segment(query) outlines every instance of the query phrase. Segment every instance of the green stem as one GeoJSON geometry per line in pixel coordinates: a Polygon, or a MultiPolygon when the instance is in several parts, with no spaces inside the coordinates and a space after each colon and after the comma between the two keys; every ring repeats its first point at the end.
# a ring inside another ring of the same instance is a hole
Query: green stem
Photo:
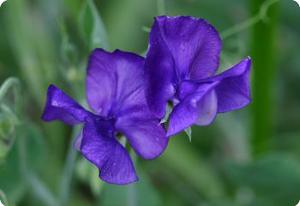
{"type": "MultiPolygon", "coordinates": [[[[276,32],[278,20],[277,18],[278,14],[278,4],[273,4],[273,6],[269,8],[268,19],[264,22],[261,21],[253,27],[251,55],[253,59],[253,102],[252,107],[253,111],[252,124],[252,141],[253,151],[255,155],[260,155],[268,150],[270,138],[273,130],[272,126],[273,122],[272,109],[272,89],[275,72],[276,62],[275,44],[276,42],[276,32]]],[[[251,11],[254,14],[258,12],[263,4],[268,0],[252,0],[251,11]]]]}
{"type": "Polygon", "coordinates": [[[18,138],[18,150],[20,162],[20,167],[21,173],[25,180],[28,185],[29,187],[30,185],[30,190],[34,196],[40,200],[46,206],[56,206],[59,204],[58,203],[53,195],[48,189],[44,183],[37,177],[35,173],[31,171],[29,166],[27,163],[27,154],[25,142],[25,136],[22,136],[18,138]]]}
{"type": "Polygon", "coordinates": [[[157,7],[158,15],[165,15],[166,14],[165,1],[166,0],[157,0],[157,7]]]}
{"type": "MultiPolygon", "coordinates": [[[[10,88],[18,88],[20,83],[18,79],[14,77],[11,77],[7,79],[6,80],[1,86],[0,89],[0,103],[10,88]]],[[[17,95],[16,90],[14,90],[14,92],[15,91],[16,92],[14,94],[16,99],[17,95]]]]}
{"type": "Polygon", "coordinates": [[[268,11],[271,6],[279,1],[280,0],[267,0],[260,6],[259,10],[252,18],[248,19],[245,21],[227,29],[220,33],[223,40],[234,35],[235,34],[240,32],[244,30],[253,26],[261,21],[265,21],[264,22],[268,21],[268,11]]]}
{"type": "MultiPolygon", "coordinates": [[[[137,188],[136,184],[138,183],[133,183],[128,186],[127,195],[127,206],[136,206],[138,205],[137,196],[137,188]]],[[[133,149],[130,149],[130,155],[132,159],[133,163],[135,166],[136,169],[137,167],[137,157],[134,152],[133,149]]]]}
{"type": "Polygon", "coordinates": [[[72,180],[75,164],[77,153],[77,152],[74,147],[74,144],[78,135],[80,131],[80,127],[75,127],[73,128],[72,137],[73,137],[70,143],[68,152],[61,180],[60,189],[60,205],[62,206],[67,205],[68,200],[69,198],[72,180]]]}

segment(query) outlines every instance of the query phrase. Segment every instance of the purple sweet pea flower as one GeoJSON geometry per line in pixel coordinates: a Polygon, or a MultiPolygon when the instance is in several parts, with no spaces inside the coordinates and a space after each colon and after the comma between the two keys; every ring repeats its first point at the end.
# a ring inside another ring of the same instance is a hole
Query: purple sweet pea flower
{"type": "Polygon", "coordinates": [[[236,65],[219,75],[215,75],[218,67],[221,49],[221,40],[219,35],[215,28],[203,19],[182,16],[178,17],[171,17],[161,16],[155,18],[150,35],[149,49],[146,57],[145,64],[146,75],[148,80],[147,99],[150,109],[157,118],[164,119],[167,104],[171,101],[175,107],[170,115],[167,136],[172,136],[193,125],[208,125],[213,121],[217,113],[221,113],[239,109],[250,103],[249,73],[251,65],[251,58],[246,58],[236,65]]]}
{"type": "Polygon", "coordinates": [[[53,85],[49,86],[46,105],[42,118],[46,121],[60,120],[70,125],[81,124],[85,124],[76,144],[80,149],[81,153],[91,162],[99,168],[100,172],[100,177],[103,181],[114,184],[128,184],[138,180],[132,161],[127,151],[122,144],[119,143],[118,138],[120,134],[124,135],[136,153],[145,159],[152,159],[158,157],[164,150],[168,142],[164,129],[157,118],[152,115],[146,103],[144,84],[144,58],[129,52],[116,51],[112,53],[107,52],[101,49],[96,49],[91,54],[87,71],[86,88],[87,100],[94,113],[87,111],[69,96],[53,85]]]}

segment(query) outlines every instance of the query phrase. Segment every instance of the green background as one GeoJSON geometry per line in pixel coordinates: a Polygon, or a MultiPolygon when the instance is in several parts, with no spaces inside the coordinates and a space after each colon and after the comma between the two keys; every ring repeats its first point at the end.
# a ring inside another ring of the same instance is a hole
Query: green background
{"type": "Polygon", "coordinates": [[[228,206],[294,206],[300,199],[300,9],[294,1],[288,0],[115,0],[9,0],[0,7],[0,88],[0,199],[8,206],[97,206],[228,206]],[[136,158],[136,165],[140,179],[138,183],[128,186],[114,186],[103,183],[98,178],[98,171],[78,154],[72,147],[72,141],[81,127],[71,128],[59,122],[45,123],[40,120],[48,85],[53,83],[85,105],[84,81],[87,58],[93,48],[100,47],[110,50],[119,49],[144,54],[147,48],[149,28],[153,21],[153,17],[161,14],[174,15],[187,15],[205,18],[219,30],[223,39],[223,49],[220,72],[247,56],[251,56],[254,64],[251,76],[253,103],[243,110],[219,115],[214,123],[207,127],[192,127],[191,142],[185,133],[171,139],[166,152],[158,159],[151,161],[136,158]]]}

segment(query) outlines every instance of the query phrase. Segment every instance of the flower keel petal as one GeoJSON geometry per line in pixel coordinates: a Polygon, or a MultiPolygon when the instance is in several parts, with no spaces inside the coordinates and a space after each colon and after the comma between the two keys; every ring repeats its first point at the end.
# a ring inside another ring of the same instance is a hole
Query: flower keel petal
{"type": "Polygon", "coordinates": [[[138,181],[138,176],[137,178],[136,173],[131,159],[127,151],[122,145],[118,144],[116,144],[112,153],[108,160],[107,160],[103,166],[100,171],[100,178],[108,183],[121,185],[128,184],[138,181]]]}
{"type": "Polygon", "coordinates": [[[108,183],[115,184],[128,184],[134,182],[138,180],[133,164],[128,153],[124,147],[116,140],[114,136],[109,134],[107,131],[107,127],[100,122],[90,119],[85,125],[83,131],[83,136],[81,144],[81,153],[91,162],[97,166],[100,171],[99,177],[104,181],[108,183]]]}
{"type": "Polygon", "coordinates": [[[169,127],[168,126],[167,136],[169,137],[178,133],[186,129],[194,124],[202,125],[206,125],[211,123],[215,117],[217,109],[217,102],[216,95],[214,89],[219,82],[215,82],[213,83],[204,83],[200,84],[195,92],[189,95],[183,99],[180,103],[176,105],[173,111],[170,116],[169,127]]]}
{"type": "Polygon", "coordinates": [[[165,132],[164,128],[160,125],[159,121],[155,119],[147,119],[147,116],[151,116],[146,114],[144,116],[140,116],[136,117],[133,115],[129,115],[126,117],[119,118],[116,124],[116,128],[126,136],[134,150],[142,157],[145,159],[153,159],[159,156],[165,149],[168,143],[165,132]]]}

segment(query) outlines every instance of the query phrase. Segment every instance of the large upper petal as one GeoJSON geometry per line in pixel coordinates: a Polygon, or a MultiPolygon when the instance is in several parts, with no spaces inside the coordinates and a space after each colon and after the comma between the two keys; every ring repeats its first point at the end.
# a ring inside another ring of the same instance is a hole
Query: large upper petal
{"type": "Polygon", "coordinates": [[[165,148],[168,140],[166,139],[164,131],[158,120],[153,116],[148,107],[145,96],[145,88],[144,63],[143,58],[131,53],[116,51],[112,53],[105,52],[104,50],[97,49],[92,53],[88,67],[87,88],[87,93],[90,105],[100,115],[108,117],[112,117],[116,120],[115,127],[117,131],[123,133],[130,142],[131,145],[140,156],[147,159],[152,159],[160,155],[165,148]]]}
{"type": "Polygon", "coordinates": [[[96,121],[93,119],[89,119],[85,125],[83,129],[82,140],[80,148],[82,154],[90,161],[97,166],[100,171],[99,175],[102,180],[108,183],[115,184],[128,184],[134,182],[138,180],[132,161],[127,151],[115,138],[113,133],[109,134],[109,127],[106,121],[96,121]]]}
{"type": "Polygon", "coordinates": [[[221,49],[221,40],[218,33],[215,28],[205,20],[186,16],[171,17],[161,16],[155,19],[156,23],[158,24],[159,30],[156,35],[160,35],[165,44],[171,53],[175,64],[175,68],[178,78],[190,78],[194,80],[209,77],[215,73],[219,65],[219,60],[221,49]]]}
{"type": "Polygon", "coordinates": [[[217,86],[218,82],[205,83],[197,84],[197,89],[184,97],[174,108],[170,116],[169,124],[167,134],[168,137],[177,134],[191,126],[195,124],[200,125],[207,125],[211,123],[214,119],[216,115],[217,111],[217,107],[218,101],[214,88],[217,86]]]}
{"type": "Polygon", "coordinates": [[[86,87],[87,100],[92,109],[99,115],[109,117],[115,117],[123,111],[134,105],[145,104],[144,89],[144,72],[143,68],[144,64],[144,59],[136,54],[117,50],[111,53],[100,49],[95,49],[90,56],[87,72],[86,87]]]}
{"type": "Polygon", "coordinates": [[[136,152],[138,154],[145,159],[153,159],[159,156],[165,149],[168,143],[168,140],[164,129],[158,120],[153,117],[150,112],[148,114],[144,112],[149,110],[145,107],[143,112],[136,111],[132,110],[130,114],[119,117],[116,122],[115,126],[117,130],[125,135],[129,142],[132,147],[136,152]]]}
{"type": "Polygon", "coordinates": [[[45,121],[50,121],[59,120],[71,125],[72,125],[84,122],[86,117],[92,115],[87,111],[74,100],[57,87],[51,84],[48,88],[47,97],[45,108],[43,113],[42,118],[45,121]]]}
{"type": "Polygon", "coordinates": [[[213,26],[204,20],[186,16],[174,17],[161,16],[156,18],[151,30],[149,48],[145,63],[146,72],[149,83],[147,93],[148,93],[147,97],[149,106],[154,114],[160,118],[164,117],[166,105],[167,101],[173,97],[175,89],[181,81],[186,79],[197,80],[210,77],[215,73],[219,65],[219,58],[221,50],[221,40],[218,33],[213,26]]]}
{"type": "Polygon", "coordinates": [[[218,100],[218,112],[227,112],[245,107],[247,105],[251,102],[250,85],[250,79],[249,77],[251,65],[251,59],[248,57],[232,67],[228,70],[220,74],[213,78],[213,81],[218,81],[220,82],[216,88],[216,92],[218,100]]]}

